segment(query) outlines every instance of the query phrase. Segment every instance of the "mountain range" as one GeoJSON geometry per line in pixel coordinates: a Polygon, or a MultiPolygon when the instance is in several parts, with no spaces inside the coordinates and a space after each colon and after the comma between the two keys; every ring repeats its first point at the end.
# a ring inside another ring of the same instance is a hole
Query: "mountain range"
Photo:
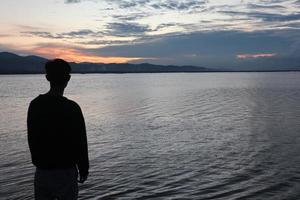
{"type": "MultiPolygon", "coordinates": [[[[254,71],[300,71],[300,67],[295,68],[274,68],[270,70],[269,68],[260,68],[260,70],[247,69],[239,70],[233,70],[221,68],[210,68],[194,66],[157,65],[146,63],[137,64],[123,63],[112,63],[108,64],[100,63],[96,63],[80,62],[82,63],[69,62],[72,68],[72,73],[156,73],[179,72],[221,72],[228,71],[226,72],[245,71],[249,72],[254,71]]],[[[30,56],[21,56],[13,53],[7,52],[0,52],[0,74],[37,74],[44,73],[44,66],[48,59],[41,57],[32,55],[30,56]]]]}
{"type": "MultiPolygon", "coordinates": [[[[98,63],[90,63],[84,62],[80,63],[70,62],[71,67],[73,73],[146,73],[169,72],[203,72],[212,71],[214,70],[202,67],[190,66],[175,66],[167,65],[169,66],[156,65],[145,63],[137,64],[123,63],[119,64],[115,63],[108,64],[98,63]]],[[[0,52],[0,74],[29,74],[44,73],[44,66],[48,59],[42,57],[34,56],[21,56],[8,52],[0,52]]]]}

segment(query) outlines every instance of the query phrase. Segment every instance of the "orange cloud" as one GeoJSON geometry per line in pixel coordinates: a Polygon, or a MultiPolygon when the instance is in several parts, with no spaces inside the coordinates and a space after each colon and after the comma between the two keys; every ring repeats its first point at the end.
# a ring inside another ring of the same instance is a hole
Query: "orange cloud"
{"type": "Polygon", "coordinates": [[[260,53],[258,54],[239,54],[238,53],[237,58],[242,59],[253,59],[258,58],[273,57],[277,55],[274,53],[260,53]]]}
{"type": "Polygon", "coordinates": [[[104,57],[92,54],[89,54],[81,52],[75,49],[70,48],[52,47],[38,47],[33,50],[33,53],[42,56],[49,58],[61,58],[66,60],[70,62],[83,62],[104,63],[125,63],[127,62],[141,60],[145,58],[127,57],[104,57]]]}

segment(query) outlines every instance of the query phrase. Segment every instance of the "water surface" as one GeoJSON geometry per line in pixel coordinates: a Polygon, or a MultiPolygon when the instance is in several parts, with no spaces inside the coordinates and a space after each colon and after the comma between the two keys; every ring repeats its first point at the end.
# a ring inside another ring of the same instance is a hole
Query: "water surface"
{"type": "MultiPolygon", "coordinates": [[[[73,75],[66,92],[67,97],[76,101],[80,104],[84,113],[87,126],[91,168],[89,180],[80,187],[80,199],[231,199],[271,199],[300,199],[300,73],[205,73],[187,74],[183,73],[165,74],[105,74],[73,75]]],[[[33,199],[33,175],[34,169],[31,163],[26,136],[26,112],[30,100],[39,94],[47,91],[48,85],[43,75],[9,75],[0,77],[0,125],[0,174],[0,198],[9,199],[33,199]]]]}

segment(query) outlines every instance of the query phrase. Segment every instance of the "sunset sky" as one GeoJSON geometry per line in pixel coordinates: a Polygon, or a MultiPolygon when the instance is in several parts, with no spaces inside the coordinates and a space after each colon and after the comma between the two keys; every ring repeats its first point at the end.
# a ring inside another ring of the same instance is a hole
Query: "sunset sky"
{"type": "Polygon", "coordinates": [[[0,51],[7,51],[23,55],[37,55],[49,58],[60,57],[69,61],[84,62],[95,62],[112,63],[129,62],[133,63],[147,62],[157,64],[193,65],[212,67],[272,67],[279,67],[300,66],[300,0],[41,0],[1,0],[0,13],[0,51]]]}

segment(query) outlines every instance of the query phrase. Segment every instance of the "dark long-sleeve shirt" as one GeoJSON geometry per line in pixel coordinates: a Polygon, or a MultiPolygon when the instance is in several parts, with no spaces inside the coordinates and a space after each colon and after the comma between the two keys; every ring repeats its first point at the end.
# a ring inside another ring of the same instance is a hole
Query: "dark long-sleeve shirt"
{"type": "Polygon", "coordinates": [[[32,159],[32,163],[37,167],[41,169],[62,169],[77,166],[81,175],[87,175],[89,167],[88,149],[85,125],[84,119],[80,108],[78,104],[62,96],[46,95],[40,95],[31,102],[28,111],[27,123],[28,133],[28,141],[32,159]]]}

